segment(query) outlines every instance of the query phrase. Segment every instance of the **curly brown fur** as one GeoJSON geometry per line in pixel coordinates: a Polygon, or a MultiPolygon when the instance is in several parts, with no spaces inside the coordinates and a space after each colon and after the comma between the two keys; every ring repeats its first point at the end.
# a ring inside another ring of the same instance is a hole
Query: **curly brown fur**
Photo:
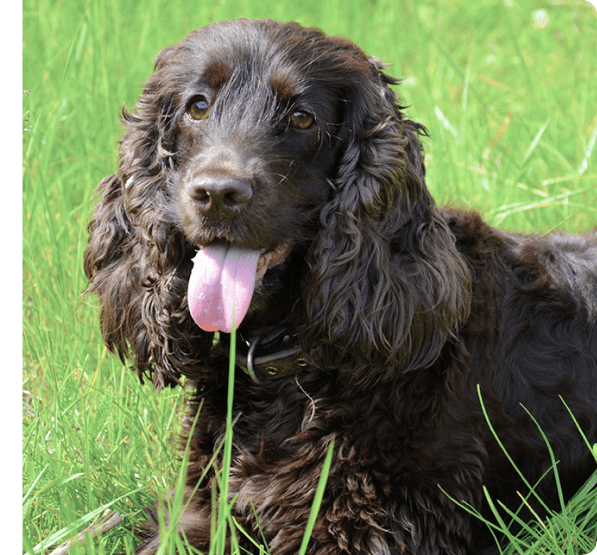
{"type": "MultiPolygon", "coordinates": [[[[237,367],[234,403],[234,441],[229,493],[235,518],[260,542],[262,530],[273,554],[295,554],[302,539],[323,462],[332,439],[336,450],[308,553],[459,555],[498,552],[487,527],[461,510],[445,494],[490,516],[481,488],[513,509],[527,490],[490,433],[477,396],[478,383],[491,420],[507,450],[532,485],[547,472],[536,491],[550,507],[558,508],[558,495],[545,442],[523,406],[537,419],[556,457],[565,500],[595,471],[595,463],[559,396],[563,398],[591,443],[597,440],[597,236],[520,236],[491,229],[475,213],[437,208],[426,187],[421,141],[426,128],[406,118],[379,60],[366,57],[356,45],[292,23],[240,20],[209,25],[160,53],[134,113],[122,111],[127,130],[120,144],[120,170],[100,183],[98,208],[90,224],[84,269],[101,304],[101,327],[106,343],[158,387],[175,384],[185,375],[194,386],[189,423],[195,420],[186,495],[193,491],[224,435],[228,360],[224,333],[215,345],[213,331],[203,331],[191,317],[187,290],[196,251],[224,242],[262,252],[253,299],[238,329],[239,337],[251,337],[258,329],[284,329],[300,347],[303,363],[290,376],[255,383],[237,367]]],[[[195,492],[180,524],[193,546],[208,552],[213,473],[209,473],[195,492]]],[[[158,526],[138,553],[155,554],[159,545],[158,526]]]]}

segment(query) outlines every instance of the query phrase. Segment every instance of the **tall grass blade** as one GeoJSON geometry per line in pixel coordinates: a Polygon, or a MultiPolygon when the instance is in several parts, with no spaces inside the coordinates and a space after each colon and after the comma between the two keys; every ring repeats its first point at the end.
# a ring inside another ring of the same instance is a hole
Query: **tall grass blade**
{"type": "Polygon", "coordinates": [[[301,545],[299,550],[298,555],[305,555],[308,545],[317,517],[321,504],[331,465],[334,447],[334,440],[332,437],[324,462],[309,517],[301,545]]]}

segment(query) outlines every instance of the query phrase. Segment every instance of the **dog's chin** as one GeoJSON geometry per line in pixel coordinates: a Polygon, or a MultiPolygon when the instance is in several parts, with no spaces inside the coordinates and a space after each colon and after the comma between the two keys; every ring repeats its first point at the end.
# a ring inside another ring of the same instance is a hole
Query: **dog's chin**
{"type": "Polygon", "coordinates": [[[292,254],[295,247],[286,243],[282,243],[264,252],[260,258],[256,275],[256,282],[252,299],[244,321],[245,325],[260,327],[280,323],[287,319],[292,312],[294,304],[296,300],[291,283],[298,282],[301,271],[296,265],[296,260],[292,254]]]}

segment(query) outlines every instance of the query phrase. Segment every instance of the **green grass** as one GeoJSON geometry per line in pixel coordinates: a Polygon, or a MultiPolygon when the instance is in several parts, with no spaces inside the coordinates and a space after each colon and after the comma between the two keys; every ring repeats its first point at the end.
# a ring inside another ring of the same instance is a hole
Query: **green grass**
{"type": "MultiPolygon", "coordinates": [[[[485,519],[475,508],[451,498],[455,503],[474,516],[487,524],[495,539],[507,537],[508,545],[504,549],[504,555],[545,553],[557,555],[565,555],[571,552],[585,554],[595,549],[597,541],[597,474],[592,475],[568,504],[564,502],[557,461],[547,438],[531,413],[525,409],[543,436],[551,458],[551,468],[534,484],[529,483],[524,475],[516,466],[491,423],[478,385],[478,394],[483,411],[492,433],[505,455],[517,472],[530,492],[525,498],[520,493],[521,503],[518,510],[514,512],[499,502],[494,501],[488,491],[484,487],[484,494],[494,518],[490,521],[485,519]],[[550,509],[535,491],[537,487],[552,470],[560,501],[560,513],[550,509]],[[534,522],[523,521],[518,515],[522,508],[528,508],[534,517],[534,522]],[[531,507],[530,503],[542,506],[548,516],[542,519],[531,507]],[[515,534],[510,531],[513,524],[519,524],[522,530],[515,534]]],[[[589,450],[597,461],[597,445],[591,445],[570,411],[566,406],[589,450]]]]}
{"type": "MultiPolygon", "coordinates": [[[[123,102],[132,107],[158,50],[210,21],[245,16],[299,21],[354,40],[367,52],[391,63],[390,74],[407,78],[398,90],[412,118],[427,124],[432,138],[425,141],[429,187],[438,202],[476,208],[492,223],[511,230],[544,232],[555,229],[579,232],[593,228],[597,219],[597,17],[588,2],[539,2],[499,0],[489,2],[390,0],[347,1],[227,0],[212,3],[180,0],[54,0],[23,1],[23,87],[31,92],[23,96],[24,129],[23,246],[23,543],[26,551],[40,553],[72,536],[106,510],[118,510],[128,526],[145,519],[140,510],[175,485],[182,461],[173,455],[172,443],[178,435],[184,402],[180,390],[154,393],[103,348],[98,329],[96,300],[83,298],[82,258],[94,187],[117,166],[116,148],[122,130],[117,115],[123,102]]],[[[119,526],[79,551],[83,553],[115,553],[131,547],[134,539],[125,526],[119,526]]],[[[595,503],[595,488],[584,499],[595,503]]],[[[595,517],[585,525],[596,529],[595,517]]]]}

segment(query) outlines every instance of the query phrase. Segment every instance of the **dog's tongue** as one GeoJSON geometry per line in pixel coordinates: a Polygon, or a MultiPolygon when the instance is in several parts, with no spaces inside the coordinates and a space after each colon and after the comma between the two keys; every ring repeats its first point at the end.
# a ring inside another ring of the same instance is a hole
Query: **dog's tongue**
{"type": "Polygon", "coordinates": [[[238,327],[243,319],[249,307],[255,285],[257,265],[261,254],[258,251],[228,243],[217,243],[201,249],[194,258],[194,266],[190,277],[188,289],[188,302],[191,314],[196,323],[205,331],[215,331],[220,330],[230,334],[233,326],[238,327]]]}

